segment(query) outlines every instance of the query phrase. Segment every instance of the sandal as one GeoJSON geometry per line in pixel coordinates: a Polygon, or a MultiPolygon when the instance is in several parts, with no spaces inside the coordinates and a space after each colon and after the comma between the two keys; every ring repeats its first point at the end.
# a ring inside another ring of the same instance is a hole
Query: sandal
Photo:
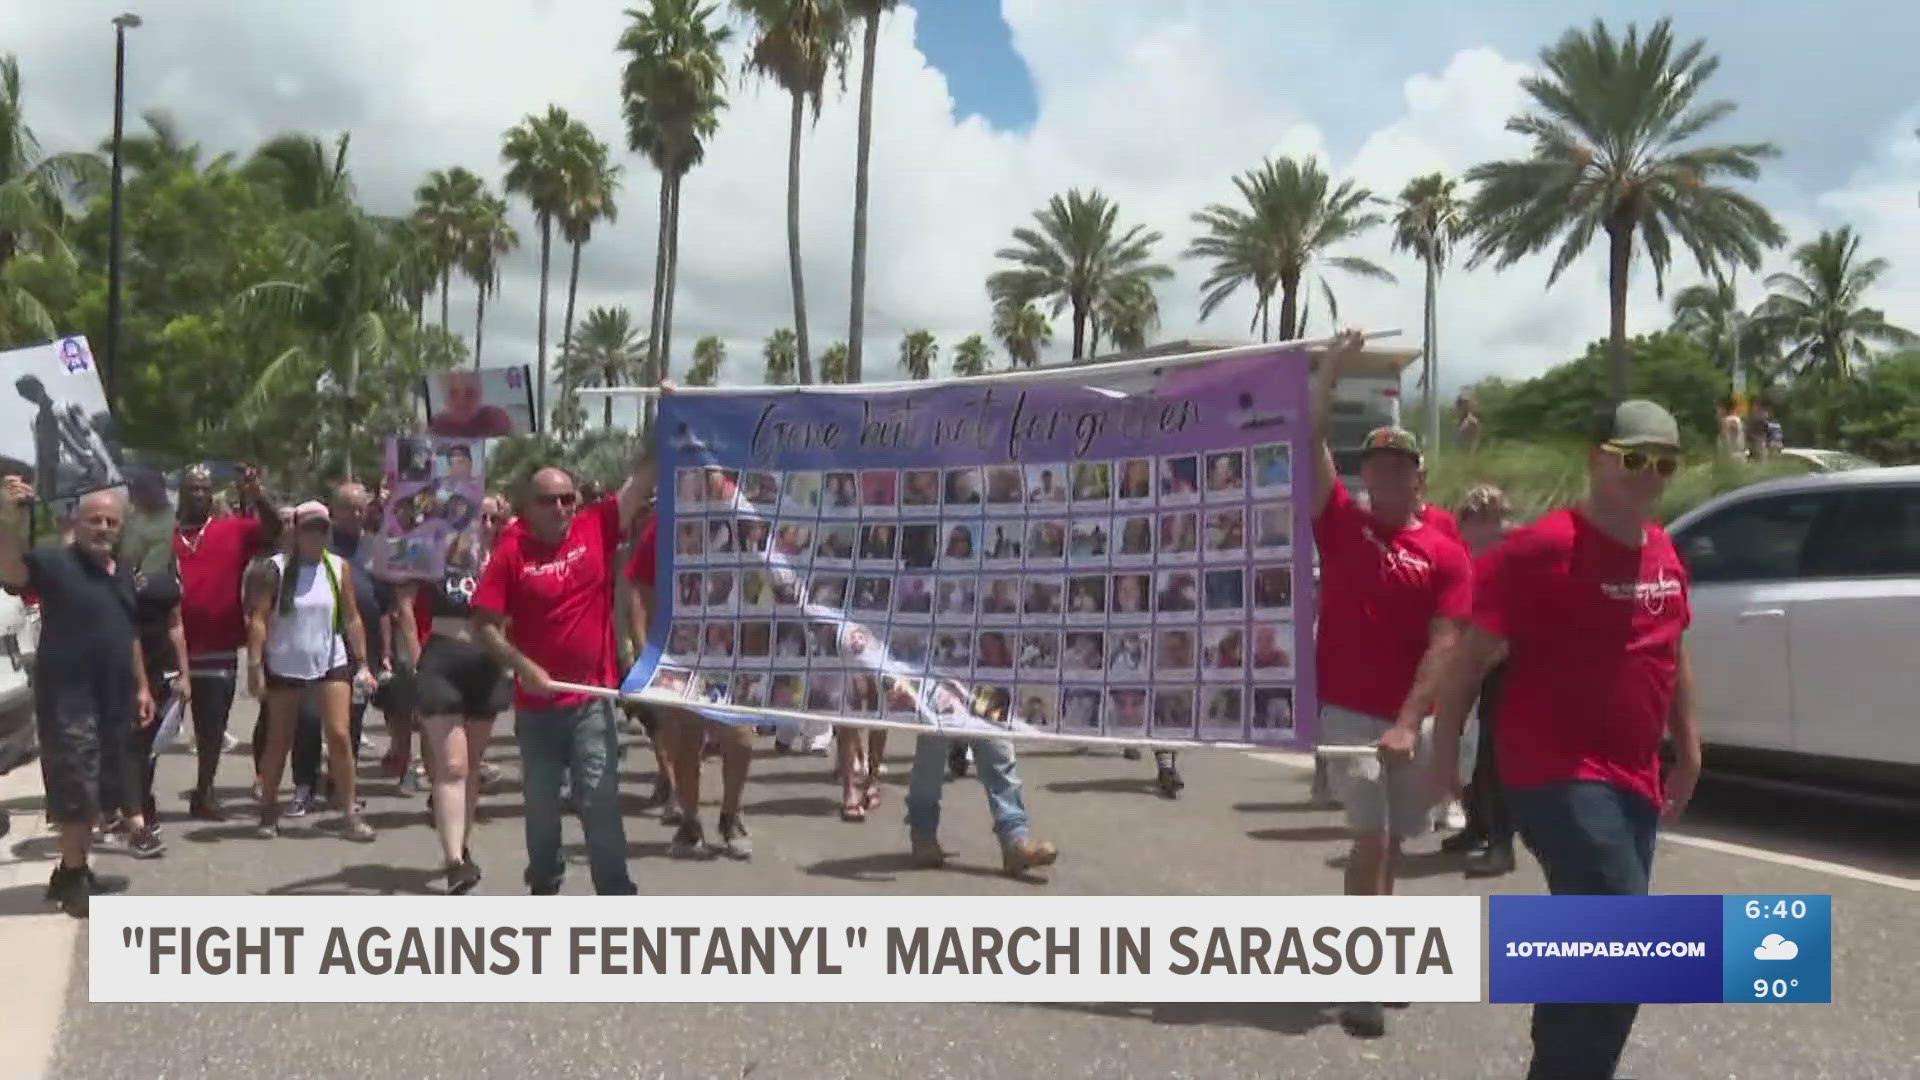
{"type": "Polygon", "coordinates": [[[866,806],[859,792],[849,788],[840,811],[840,816],[843,821],[852,823],[863,822],[866,816],[866,806]]]}
{"type": "Polygon", "coordinates": [[[863,798],[864,809],[871,810],[877,809],[881,805],[882,797],[882,789],[877,777],[869,776],[864,789],[863,798]]]}

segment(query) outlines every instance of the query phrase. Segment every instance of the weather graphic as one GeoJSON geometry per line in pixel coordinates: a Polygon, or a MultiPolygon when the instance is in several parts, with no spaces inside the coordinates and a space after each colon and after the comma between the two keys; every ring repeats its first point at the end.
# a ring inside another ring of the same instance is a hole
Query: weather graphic
{"type": "Polygon", "coordinates": [[[1799,954],[1798,944],[1776,933],[1766,935],[1753,951],[1755,959],[1765,961],[1787,961],[1795,959],[1799,954]]]}
{"type": "Polygon", "coordinates": [[[1825,896],[1788,895],[1782,896],[1743,895],[1720,897],[1723,935],[1722,1000],[1727,1002],[1778,1003],[1827,1003],[1831,1001],[1831,897],[1825,896]]]}

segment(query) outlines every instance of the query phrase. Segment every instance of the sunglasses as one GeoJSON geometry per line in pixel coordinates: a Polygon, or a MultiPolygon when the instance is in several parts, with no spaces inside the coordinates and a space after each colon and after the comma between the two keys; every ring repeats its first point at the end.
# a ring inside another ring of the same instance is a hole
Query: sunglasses
{"type": "Polygon", "coordinates": [[[1623,447],[1612,444],[1603,444],[1601,449],[1618,456],[1624,469],[1629,472],[1639,473],[1650,467],[1662,478],[1672,477],[1680,465],[1677,455],[1671,452],[1653,453],[1640,449],[1623,447]]]}
{"type": "Polygon", "coordinates": [[[569,492],[556,494],[536,494],[533,499],[538,505],[561,508],[571,508],[577,504],[579,497],[577,493],[569,492]]]}

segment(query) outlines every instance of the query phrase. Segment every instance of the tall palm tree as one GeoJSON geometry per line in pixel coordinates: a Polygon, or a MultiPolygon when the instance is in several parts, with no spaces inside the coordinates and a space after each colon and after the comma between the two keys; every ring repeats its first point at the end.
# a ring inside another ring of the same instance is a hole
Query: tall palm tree
{"type": "Polygon", "coordinates": [[[466,242],[466,228],[475,211],[475,204],[482,194],[484,185],[478,176],[464,167],[434,170],[415,191],[413,217],[418,232],[431,251],[439,281],[441,330],[449,330],[450,285],[453,273],[461,264],[466,242]]]}
{"type": "Polygon", "coordinates": [[[649,317],[649,354],[655,380],[669,368],[681,188],[686,174],[703,160],[705,142],[717,131],[719,113],[725,109],[725,71],[720,49],[731,37],[732,29],[712,21],[717,9],[698,0],[651,0],[648,11],[628,9],[629,22],[616,48],[629,56],[622,75],[622,104],[630,150],[644,154],[661,174],[653,303],[649,317]]]}
{"type": "Polygon", "coordinates": [[[710,335],[699,339],[693,348],[692,361],[683,379],[684,385],[699,387],[715,385],[720,367],[725,363],[725,344],[719,337],[710,335]]]}
{"type": "Polygon", "coordinates": [[[1873,344],[1908,346],[1920,341],[1911,330],[1888,323],[1882,310],[1863,306],[1866,295],[1891,266],[1885,258],[1860,259],[1859,236],[1844,225],[1796,248],[1792,258],[1798,272],[1773,274],[1765,280],[1771,293],[1758,310],[1756,321],[1785,345],[1785,361],[1802,375],[1839,382],[1851,377],[1857,360],[1865,355],[1873,344]]]}
{"type": "Polygon", "coordinates": [[[1133,351],[1145,348],[1151,335],[1159,326],[1160,318],[1157,298],[1151,285],[1143,280],[1131,279],[1104,294],[1098,307],[1099,323],[1114,348],[1123,351],[1133,351]]]}
{"type": "Polygon", "coordinates": [[[618,212],[616,197],[620,188],[621,166],[611,161],[609,147],[598,140],[584,124],[576,121],[568,131],[566,165],[566,196],[558,222],[563,238],[572,246],[567,296],[561,337],[563,364],[567,345],[572,339],[582,252],[597,222],[615,222],[618,212]]]}
{"type": "Polygon", "coordinates": [[[938,354],[938,345],[932,334],[923,328],[905,334],[899,348],[900,365],[907,378],[914,380],[924,380],[929,378],[938,354]]]}
{"type": "Polygon", "coordinates": [[[547,326],[549,299],[551,245],[554,225],[567,208],[567,174],[573,118],[560,106],[550,105],[544,115],[529,115],[503,135],[501,158],[507,169],[504,182],[507,193],[523,196],[532,208],[540,238],[540,281],[536,323],[537,332],[535,413],[545,424],[547,383],[547,326]]]}
{"type": "MultiPolygon", "coordinates": [[[[646,353],[645,342],[633,324],[628,308],[598,306],[587,311],[576,334],[571,336],[561,356],[559,378],[563,384],[577,387],[597,384],[606,387],[626,385],[644,376],[646,353]]],[[[603,426],[610,431],[613,424],[612,397],[603,400],[603,426]]]]}
{"type": "Polygon", "coordinates": [[[1437,356],[1437,286],[1453,247],[1466,233],[1465,203],[1457,197],[1455,181],[1438,172],[1410,180],[1397,198],[1392,241],[1393,250],[1410,252],[1421,260],[1425,272],[1422,377],[1426,392],[1428,451],[1436,452],[1441,442],[1437,356]]]}
{"type": "Polygon", "coordinates": [[[765,363],[765,382],[770,385],[791,385],[794,381],[797,353],[797,339],[794,331],[788,328],[779,328],[767,339],[763,348],[763,356],[765,363]]]}
{"type": "MultiPolygon", "coordinates": [[[[176,169],[195,170],[200,168],[201,146],[187,138],[176,118],[167,110],[151,109],[142,112],[141,119],[147,129],[145,133],[124,134],[121,141],[122,161],[126,172],[134,174],[156,174],[176,169]]],[[[109,137],[100,144],[100,153],[111,155],[113,142],[109,137]]]]}
{"type": "Polygon", "coordinates": [[[822,384],[843,384],[849,382],[849,348],[846,342],[834,342],[823,351],[820,358],[820,380],[822,384]]]}
{"type": "MultiPolygon", "coordinates": [[[[471,205],[471,211],[464,223],[464,241],[460,264],[463,274],[475,283],[477,294],[473,358],[476,371],[481,367],[485,309],[488,296],[498,289],[500,261],[519,246],[519,237],[508,219],[508,208],[504,199],[482,189],[471,205]]],[[[543,414],[538,422],[545,423],[543,414]]]]}
{"type": "Polygon", "coordinates": [[[898,0],[848,0],[849,14],[863,21],[862,58],[857,127],[851,292],[849,381],[860,381],[863,376],[863,344],[868,227],[869,163],[872,134],[872,106],[881,15],[897,6],[898,0]]]}
{"type": "Polygon", "coordinates": [[[1643,37],[1635,26],[1620,40],[1597,20],[1587,31],[1571,30],[1540,55],[1547,74],[1522,80],[1535,109],[1508,119],[1506,129],[1534,140],[1530,158],[1484,163],[1467,174],[1479,186],[1468,212],[1477,233],[1472,262],[1490,261],[1501,269],[1560,240],[1549,274],[1549,286],[1585,251],[1599,230],[1607,236],[1609,295],[1609,389],[1617,400],[1628,392],[1626,306],[1636,233],[1641,234],[1661,295],[1675,237],[1693,254],[1704,272],[1712,265],[1758,267],[1763,249],[1785,242],[1781,228],[1758,202],[1718,180],[1756,178],[1760,161],[1778,154],[1770,143],[1691,146],[1694,137],[1735,111],[1732,102],[1696,100],[1719,64],[1699,40],[1677,50],[1668,19],[1662,19],[1643,37]]]}
{"type": "Polygon", "coordinates": [[[787,226],[791,287],[795,318],[795,349],[800,383],[813,382],[800,245],[800,164],[804,114],[810,101],[816,122],[820,113],[825,81],[830,71],[844,71],[847,55],[847,10],[842,0],[734,0],[734,6],[756,25],[756,38],[748,60],[749,67],[778,84],[791,97],[787,189],[787,226]]]}
{"type": "Polygon", "coordinates": [[[248,175],[278,190],[286,206],[297,213],[345,206],[353,200],[354,190],[346,164],[351,133],[340,133],[330,147],[318,137],[299,133],[286,133],[270,139],[255,151],[244,168],[248,175]]]}
{"type": "Polygon", "coordinates": [[[1088,326],[1100,297],[1133,281],[1146,283],[1171,277],[1173,271],[1151,258],[1162,235],[1139,224],[1120,231],[1117,205],[1096,189],[1086,193],[1077,189],[1055,197],[1034,214],[1035,226],[1014,229],[1015,246],[1001,249],[995,257],[1015,264],[1015,268],[996,272],[988,278],[988,290],[993,299],[1018,305],[1050,299],[1054,316],[1070,308],[1073,322],[1073,360],[1081,360],[1086,351],[1088,326]]]}
{"type": "Polygon", "coordinates": [[[975,334],[964,339],[955,346],[952,355],[952,370],[955,377],[968,377],[982,375],[987,371],[990,363],[990,352],[989,347],[981,335],[975,334]]]}
{"type": "MultiPolygon", "coordinates": [[[[1301,285],[1315,262],[1363,277],[1392,282],[1394,275],[1366,258],[1328,254],[1328,250],[1362,235],[1386,219],[1372,208],[1379,201],[1372,192],[1347,179],[1335,185],[1316,159],[1271,158],[1233,181],[1244,205],[1212,204],[1192,216],[1204,233],[1190,242],[1185,256],[1212,261],[1210,276],[1202,283],[1201,319],[1206,319],[1245,284],[1255,291],[1255,307],[1250,328],[1258,328],[1263,341],[1270,339],[1271,299],[1276,291],[1280,294],[1279,339],[1288,341],[1300,335],[1303,322],[1301,285]]],[[[1322,277],[1322,293],[1331,291],[1322,277]]]]}
{"type": "Polygon", "coordinates": [[[992,333],[1002,343],[1009,355],[1010,366],[1031,368],[1037,365],[1040,352],[1050,344],[1052,339],[1052,328],[1046,315],[1030,302],[1016,303],[1004,298],[994,306],[992,333]]]}
{"type": "Polygon", "coordinates": [[[64,278],[74,274],[76,263],[64,236],[70,220],[70,200],[104,183],[108,170],[96,155],[80,153],[43,154],[35,134],[25,121],[20,74],[14,55],[0,55],[0,344],[23,344],[51,339],[57,332],[43,285],[51,272],[64,278]]]}

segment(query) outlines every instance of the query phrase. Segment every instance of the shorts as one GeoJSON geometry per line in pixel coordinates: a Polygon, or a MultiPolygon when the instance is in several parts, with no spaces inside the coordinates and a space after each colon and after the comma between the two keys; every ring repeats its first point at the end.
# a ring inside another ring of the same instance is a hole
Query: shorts
{"type": "MultiPolygon", "coordinates": [[[[1390,833],[1401,840],[1422,835],[1430,828],[1432,807],[1428,765],[1432,757],[1432,718],[1422,721],[1412,762],[1399,762],[1383,772],[1383,762],[1376,756],[1328,758],[1330,786],[1343,804],[1349,829],[1357,833],[1390,833]]],[[[1322,704],[1320,744],[1334,746],[1369,744],[1376,742],[1392,724],[1388,721],[1331,704],[1322,704]]]]}
{"type": "Polygon", "coordinates": [[[296,690],[328,682],[350,682],[353,671],[352,666],[343,664],[327,671],[320,676],[310,678],[279,675],[268,668],[265,673],[265,683],[268,689],[285,690],[296,690]]]}
{"type": "Polygon", "coordinates": [[[490,721],[512,704],[512,683],[503,667],[476,643],[445,635],[433,635],[422,649],[413,681],[413,702],[419,716],[458,716],[470,721],[490,721]]]}
{"type": "Polygon", "coordinates": [[[102,778],[111,779],[111,789],[123,797],[141,790],[131,740],[132,699],[111,708],[102,707],[102,696],[85,687],[49,688],[35,706],[47,819],[56,824],[92,825],[102,816],[102,778]]]}

